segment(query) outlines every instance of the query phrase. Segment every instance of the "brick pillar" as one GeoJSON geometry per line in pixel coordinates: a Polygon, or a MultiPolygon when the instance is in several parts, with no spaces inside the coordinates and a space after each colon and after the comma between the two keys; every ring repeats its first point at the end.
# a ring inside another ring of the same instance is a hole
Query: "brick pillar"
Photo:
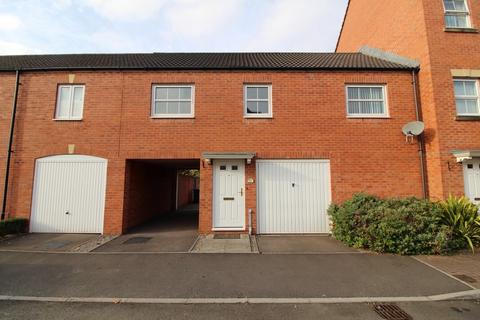
{"type": "Polygon", "coordinates": [[[105,207],[104,222],[104,234],[114,235],[115,234],[120,234],[124,232],[123,218],[124,212],[124,202],[125,168],[126,159],[109,159],[107,171],[107,183],[105,207]]]}
{"type": "Polygon", "coordinates": [[[200,234],[207,234],[212,233],[212,206],[213,184],[213,166],[210,164],[208,165],[201,160],[200,161],[200,184],[199,215],[199,230],[198,230],[200,234]]]}
{"type": "Polygon", "coordinates": [[[256,165],[254,159],[250,164],[245,163],[245,183],[246,189],[245,198],[246,204],[245,202],[246,214],[246,231],[248,232],[249,223],[249,219],[248,214],[249,209],[252,209],[252,233],[256,233],[257,229],[256,218],[256,188],[257,184],[256,177],[256,165]],[[251,181],[253,180],[253,182],[248,182],[251,181]]]}

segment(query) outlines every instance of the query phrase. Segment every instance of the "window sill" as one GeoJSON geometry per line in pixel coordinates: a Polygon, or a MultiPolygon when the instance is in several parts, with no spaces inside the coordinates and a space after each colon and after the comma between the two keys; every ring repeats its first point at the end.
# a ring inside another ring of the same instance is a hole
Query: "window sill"
{"type": "Polygon", "coordinates": [[[273,119],[273,116],[244,116],[244,119],[273,119]]]}
{"type": "Polygon", "coordinates": [[[480,115],[457,115],[455,118],[456,121],[480,121],[480,115]]]}
{"type": "Polygon", "coordinates": [[[392,117],[388,116],[373,116],[359,115],[357,116],[347,115],[347,119],[389,119],[392,117]]]}
{"type": "Polygon", "coordinates": [[[67,119],[55,118],[51,120],[56,121],[64,121],[68,122],[71,121],[75,121],[80,122],[78,121],[83,121],[83,118],[75,119],[67,119]]]}
{"type": "Polygon", "coordinates": [[[444,30],[446,32],[463,33],[478,33],[479,31],[478,29],[472,28],[457,28],[445,27],[444,30]]]}
{"type": "Polygon", "coordinates": [[[186,120],[190,119],[194,119],[195,117],[196,116],[192,116],[188,115],[190,116],[150,116],[151,119],[186,119],[186,120]]]}

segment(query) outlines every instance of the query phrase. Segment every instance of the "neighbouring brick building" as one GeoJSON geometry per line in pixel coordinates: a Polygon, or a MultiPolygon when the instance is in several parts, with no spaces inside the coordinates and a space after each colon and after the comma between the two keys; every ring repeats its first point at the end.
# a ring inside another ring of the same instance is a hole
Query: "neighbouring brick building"
{"type": "Polygon", "coordinates": [[[350,0],[343,27],[337,46],[337,52],[357,51],[366,46],[383,50],[416,60],[420,62],[419,81],[423,119],[425,123],[426,161],[429,195],[435,199],[443,198],[452,193],[458,195],[466,194],[475,202],[480,203],[480,114],[479,91],[480,67],[480,2],[475,0],[398,0],[394,1],[374,0],[350,0]]]}
{"type": "Polygon", "coordinates": [[[186,168],[200,171],[199,232],[320,233],[329,231],[326,209],[331,201],[340,202],[361,191],[383,196],[424,196],[427,192],[435,199],[466,192],[474,201],[480,189],[480,139],[478,85],[480,62],[478,34],[474,28],[479,22],[480,9],[478,2],[456,0],[409,0],[351,0],[348,8],[336,53],[226,53],[53,55],[0,57],[0,126],[1,142],[0,181],[4,181],[9,128],[18,73],[19,84],[6,212],[10,216],[30,217],[32,232],[93,232],[117,234],[190,201],[191,182],[178,174],[186,168]],[[407,141],[402,131],[404,125],[422,117],[426,126],[424,135],[407,141]]]}

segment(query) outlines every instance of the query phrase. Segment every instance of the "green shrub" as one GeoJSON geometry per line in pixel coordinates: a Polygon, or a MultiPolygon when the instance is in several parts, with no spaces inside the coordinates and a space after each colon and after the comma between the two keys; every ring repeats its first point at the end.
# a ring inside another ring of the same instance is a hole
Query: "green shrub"
{"type": "Polygon", "coordinates": [[[28,219],[24,218],[12,218],[1,221],[0,222],[0,236],[7,235],[5,234],[10,234],[26,232],[28,227],[28,219]]]}
{"type": "Polygon", "coordinates": [[[394,253],[407,255],[420,254],[432,254],[445,253],[462,247],[462,243],[458,241],[451,229],[441,223],[442,213],[440,206],[436,203],[415,198],[399,199],[382,199],[368,194],[356,194],[349,200],[340,205],[332,204],[328,211],[333,223],[333,236],[351,247],[368,249],[383,253],[394,253]]]}
{"type": "Polygon", "coordinates": [[[467,243],[473,253],[475,245],[480,244],[480,217],[478,213],[479,208],[468,199],[464,197],[460,197],[458,198],[451,195],[447,200],[440,202],[440,206],[442,210],[441,220],[444,225],[450,227],[455,237],[462,240],[467,243]]]}

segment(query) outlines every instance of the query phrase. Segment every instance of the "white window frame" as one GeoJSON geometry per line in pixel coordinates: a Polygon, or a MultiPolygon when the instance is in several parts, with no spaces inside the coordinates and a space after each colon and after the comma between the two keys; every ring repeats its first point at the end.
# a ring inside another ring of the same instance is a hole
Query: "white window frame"
{"type": "Polygon", "coordinates": [[[345,86],[346,104],[346,110],[347,118],[390,118],[389,111],[387,85],[371,84],[348,84],[345,86]],[[353,114],[349,113],[349,101],[383,101],[384,105],[384,112],[381,114],[353,114]],[[383,94],[383,100],[375,99],[349,99],[348,90],[350,88],[357,88],[359,87],[378,88],[382,88],[383,94]]]}
{"type": "Polygon", "coordinates": [[[272,101],[272,85],[270,84],[256,84],[250,83],[252,84],[244,84],[244,118],[272,118],[273,116],[272,101]],[[267,88],[268,90],[268,96],[267,100],[268,104],[268,113],[262,114],[251,114],[247,112],[247,102],[250,101],[267,101],[264,99],[247,99],[247,89],[249,88],[267,88]]]}
{"type": "Polygon", "coordinates": [[[443,0],[442,1],[444,8],[444,17],[445,28],[450,29],[463,29],[468,28],[466,29],[472,28],[470,11],[469,8],[468,2],[467,0],[463,0],[465,4],[465,11],[461,10],[448,10],[445,6],[445,1],[443,0]],[[467,25],[466,27],[452,26],[447,26],[445,17],[448,15],[465,15],[467,19],[467,25]]]}
{"type": "Polygon", "coordinates": [[[480,116],[480,88],[479,81],[478,79],[474,79],[454,78],[453,80],[454,90],[455,102],[455,106],[456,114],[459,116],[480,116]],[[475,96],[457,96],[455,92],[455,83],[456,81],[469,82],[474,82],[475,84],[477,95],[475,96]],[[456,103],[457,98],[458,99],[471,100],[476,99],[477,101],[477,113],[458,113],[458,109],[456,103]]]}
{"type": "Polygon", "coordinates": [[[57,98],[55,111],[54,116],[54,120],[63,121],[79,121],[83,119],[83,115],[85,100],[85,85],[69,84],[62,84],[57,86],[57,98]],[[58,114],[59,113],[61,90],[63,88],[70,88],[69,105],[69,115],[66,117],[59,117],[58,114]],[[81,116],[77,117],[72,116],[73,111],[74,95],[75,88],[82,88],[82,101],[81,116]]]}
{"type": "Polygon", "coordinates": [[[169,118],[194,118],[195,112],[195,84],[170,84],[166,85],[162,84],[152,84],[151,101],[151,118],[158,118],[162,119],[169,118]],[[155,103],[160,101],[166,102],[170,101],[191,102],[191,108],[190,113],[178,114],[155,114],[155,103]],[[164,99],[156,99],[155,92],[157,88],[191,88],[191,99],[178,99],[174,100],[164,99]]]}

